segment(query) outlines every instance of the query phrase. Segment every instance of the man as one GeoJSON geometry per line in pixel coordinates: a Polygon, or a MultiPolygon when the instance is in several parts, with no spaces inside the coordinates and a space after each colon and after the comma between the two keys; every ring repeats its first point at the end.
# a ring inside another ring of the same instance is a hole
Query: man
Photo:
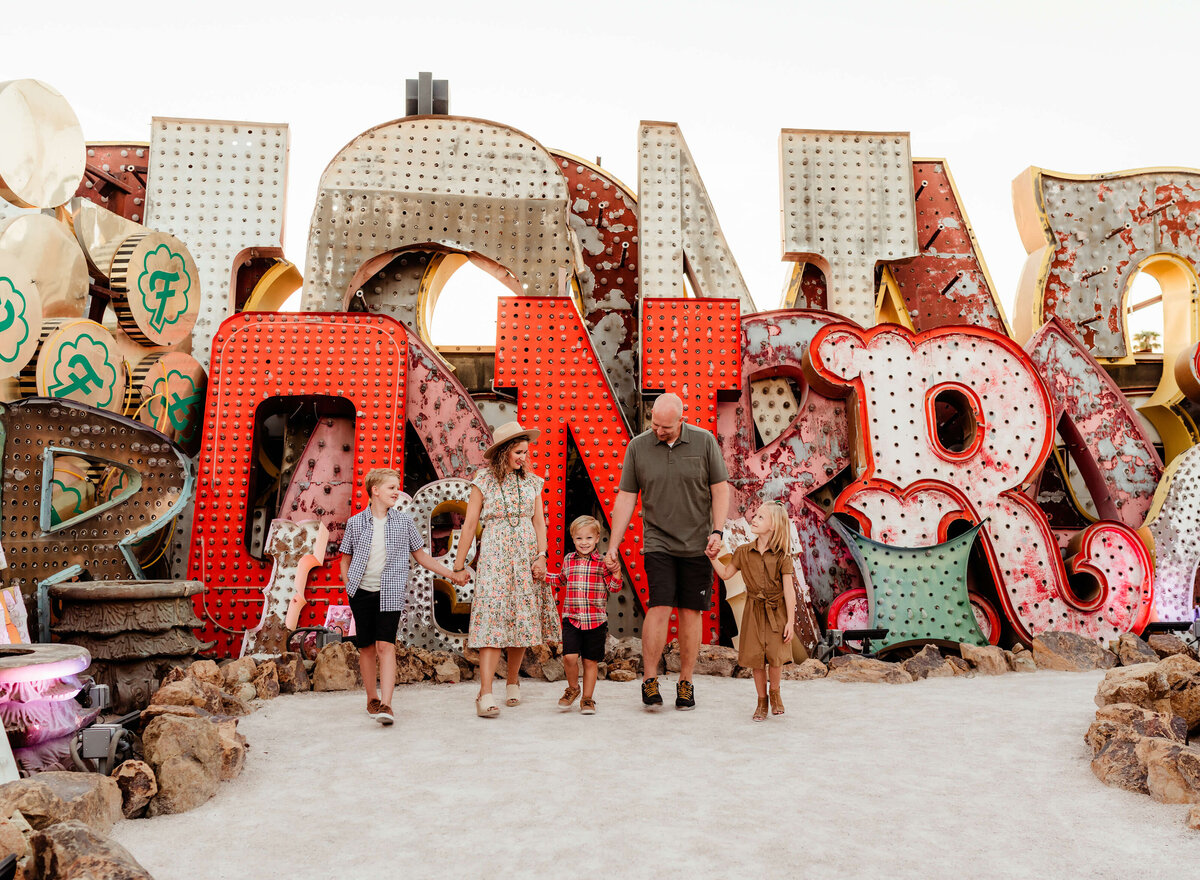
{"type": "Polygon", "coordinates": [[[649,607],[643,623],[643,668],[642,701],[649,708],[663,705],[657,681],[658,664],[667,639],[671,608],[678,608],[680,671],[675,708],[688,711],[696,706],[692,676],[701,638],[703,612],[709,610],[714,577],[707,553],[720,547],[729,499],[728,473],[715,438],[709,431],[683,422],[683,400],[672,392],[660,396],[653,405],[651,428],[635,437],[627,446],[618,495],[612,513],[612,531],[607,558],[617,560],[619,543],[631,519],[640,491],[644,518],[644,562],[649,588],[649,607]]]}

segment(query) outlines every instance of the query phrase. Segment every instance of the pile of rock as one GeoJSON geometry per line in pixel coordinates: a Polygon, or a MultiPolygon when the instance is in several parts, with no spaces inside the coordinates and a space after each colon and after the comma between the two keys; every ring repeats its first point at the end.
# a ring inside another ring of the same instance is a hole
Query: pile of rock
{"type": "MultiPolygon", "coordinates": [[[[1191,648],[1177,638],[1164,639],[1152,637],[1148,647],[1155,659],[1110,669],[1098,687],[1095,702],[1099,709],[1084,738],[1093,755],[1091,770],[1105,784],[1149,795],[1162,803],[1200,804],[1200,749],[1188,745],[1188,736],[1200,732],[1200,664],[1191,648]]],[[[1200,807],[1192,807],[1187,818],[1189,826],[1200,830],[1200,807]]],[[[1131,644],[1121,658],[1149,657],[1148,653],[1131,644]]]]}
{"type": "Polygon", "coordinates": [[[71,878],[121,878],[125,880],[150,880],[151,876],[124,848],[107,838],[114,823],[122,818],[122,796],[117,779],[96,774],[56,771],[47,771],[30,778],[0,784],[0,853],[15,853],[18,859],[16,877],[20,880],[67,880],[71,878]]]}

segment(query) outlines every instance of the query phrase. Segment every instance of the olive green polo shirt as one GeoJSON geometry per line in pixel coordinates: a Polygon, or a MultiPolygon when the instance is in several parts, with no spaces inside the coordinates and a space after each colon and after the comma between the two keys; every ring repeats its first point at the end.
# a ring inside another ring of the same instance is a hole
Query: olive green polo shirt
{"type": "Polygon", "coordinates": [[[631,439],[626,449],[619,489],[624,492],[641,493],[644,524],[644,552],[663,552],[677,556],[703,556],[712,529],[711,486],[728,480],[729,476],[715,437],[708,431],[684,422],[680,435],[673,447],[659,440],[651,429],[631,439]]]}

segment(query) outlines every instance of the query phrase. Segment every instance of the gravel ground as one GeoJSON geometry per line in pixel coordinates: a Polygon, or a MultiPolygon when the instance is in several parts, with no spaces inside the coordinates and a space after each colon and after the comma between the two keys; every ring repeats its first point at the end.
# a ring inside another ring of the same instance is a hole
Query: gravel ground
{"type": "Polygon", "coordinates": [[[754,725],[751,681],[701,677],[693,713],[671,709],[674,686],[664,686],[668,707],[651,714],[641,708],[636,683],[599,682],[595,717],[557,711],[562,683],[526,682],[523,704],[490,721],[473,717],[473,684],[399,687],[396,726],[383,729],[365,716],[362,691],[288,696],[269,702],[240,723],[251,744],[245,772],[205,805],[187,814],[119,823],[112,834],[160,880],[453,877],[647,877],[681,873],[689,880],[750,876],[840,878],[1178,877],[1200,862],[1200,835],[1184,827],[1186,809],[1104,786],[1090,773],[1083,735],[1094,714],[1092,696],[1101,674],[1043,673],[931,680],[901,686],[784,681],[786,715],[754,725]]]}

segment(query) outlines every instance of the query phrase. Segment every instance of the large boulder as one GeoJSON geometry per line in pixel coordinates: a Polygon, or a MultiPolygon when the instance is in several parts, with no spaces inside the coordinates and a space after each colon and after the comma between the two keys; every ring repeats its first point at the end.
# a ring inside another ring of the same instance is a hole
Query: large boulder
{"type": "Polygon", "coordinates": [[[807,681],[827,677],[828,669],[825,664],[818,660],[810,658],[798,664],[786,664],[781,671],[781,679],[795,681],[807,681]]]}
{"type": "Polygon", "coordinates": [[[1110,669],[1098,686],[1094,701],[1098,707],[1116,703],[1128,703],[1154,710],[1169,709],[1168,695],[1169,689],[1167,677],[1157,664],[1146,663],[1132,666],[1110,669]]]}
{"type": "Polygon", "coordinates": [[[101,834],[107,834],[115,822],[122,818],[122,796],[115,779],[97,774],[63,771],[46,771],[29,778],[12,781],[0,785],[0,816],[10,816],[17,810],[34,829],[42,829],[54,824],[71,820],[81,821],[101,834]]]}
{"type": "Polygon", "coordinates": [[[194,706],[201,708],[211,713],[218,713],[222,711],[223,696],[221,688],[214,684],[186,673],[182,677],[163,685],[150,699],[150,705],[158,704],[163,705],[194,706]]]}
{"type": "Polygon", "coordinates": [[[186,717],[175,715],[162,715],[152,720],[146,727],[142,736],[144,756],[154,771],[159,790],[149,803],[148,816],[185,812],[205,802],[216,793],[220,780],[222,757],[219,727],[211,719],[186,717]]]}
{"type": "Polygon", "coordinates": [[[1136,745],[1137,758],[1146,771],[1147,792],[1156,800],[1165,803],[1200,803],[1200,750],[1181,745],[1171,740],[1143,736],[1136,745]]]}
{"type": "Polygon", "coordinates": [[[119,844],[99,834],[82,822],[68,821],[46,828],[32,837],[33,861],[39,880],[152,880],[152,876],[119,844]]]}
{"type": "Polygon", "coordinates": [[[274,658],[280,693],[289,694],[311,690],[312,685],[301,656],[299,653],[289,652],[274,658]]]}
{"type": "MultiPolygon", "coordinates": [[[[1125,633],[1116,641],[1115,652],[1121,666],[1130,666],[1147,662],[1157,662],[1160,656],[1145,642],[1137,636],[1131,633],[1125,633]]],[[[1114,647],[1110,642],[1110,650],[1114,647]]]]}
{"type": "MultiPolygon", "coordinates": [[[[1090,742],[1094,740],[1100,743],[1098,752],[1090,763],[1092,771],[1100,781],[1107,785],[1145,794],[1148,793],[1146,768],[1138,757],[1137,748],[1143,738],[1128,728],[1116,725],[1117,729],[1102,735],[1098,732],[1093,735],[1094,725],[1088,736],[1090,742]]],[[[1112,722],[1098,722],[1098,724],[1112,724],[1112,722]]]]}
{"type": "Polygon", "coordinates": [[[731,647],[710,644],[700,646],[694,668],[694,673],[698,675],[708,675],[726,677],[731,677],[737,665],[738,651],[731,647]]]}
{"type": "Polygon", "coordinates": [[[433,676],[433,668],[424,655],[428,653],[396,642],[395,648],[396,664],[396,672],[395,681],[396,685],[421,682],[433,676]]]}
{"type": "Polygon", "coordinates": [[[1183,718],[1171,713],[1155,711],[1129,703],[1116,703],[1103,706],[1096,711],[1097,724],[1109,723],[1130,728],[1138,735],[1168,739],[1181,743],[1187,743],[1187,726],[1183,718]]]}
{"type": "Polygon", "coordinates": [[[1173,633],[1155,633],[1147,638],[1148,646],[1161,658],[1182,654],[1196,660],[1198,655],[1181,637],[1173,633]]]}
{"type": "Polygon", "coordinates": [[[844,655],[833,659],[829,666],[828,678],[843,682],[889,683],[889,684],[910,683],[914,680],[903,666],[857,655],[844,655]]]}
{"type": "Polygon", "coordinates": [[[257,664],[253,657],[245,656],[227,662],[221,669],[225,688],[231,692],[236,692],[239,686],[252,682],[257,671],[257,664]]]}
{"type": "Polygon", "coordinates": [[[901,664],[914,680],[942,677],[954,677],[957,673],[956,668],[946,662],[946,658],[942,655],[936,646],[930,644],[924,646],[917,654],[905,660],[901,664]]]}
{"type": "Polygon", "coordinates": [[[150,800],[158,791],[157,781],[150,765],[142,760],[127,760],[118,767],[113,776],[121,793],[123,814],[127,819],[137,818],[143,814],[150,800]]]}
{"type": "Polygon", "coordinates": [[[1108,669],[1116,665],[1117,657],[1093,640],[1072,632],[1054,631],[1047,631],[1036,636],[1033,641],[1033,653],[1035,662],[1039,669],[1046,669],[1076,672],[1099,669],[1108,669]]]}
{"type": "Polygon", "coordinates": [[[359,664],[358,651],[352,642],[340,642],[327,645],[318,654],[312,675],[313,691],[333,691],[352,690],[362,686],[359,664]]]}
{"type": "Polygon", "coordinates": [[[1005,652],[1001,647],[990,645],[982,647],[965,643],[960,643],[960,652],[963,659],[967,661],[976,673],[984,675],[1000,675],[1010,671],[1010,666],[1005,652]]]}

